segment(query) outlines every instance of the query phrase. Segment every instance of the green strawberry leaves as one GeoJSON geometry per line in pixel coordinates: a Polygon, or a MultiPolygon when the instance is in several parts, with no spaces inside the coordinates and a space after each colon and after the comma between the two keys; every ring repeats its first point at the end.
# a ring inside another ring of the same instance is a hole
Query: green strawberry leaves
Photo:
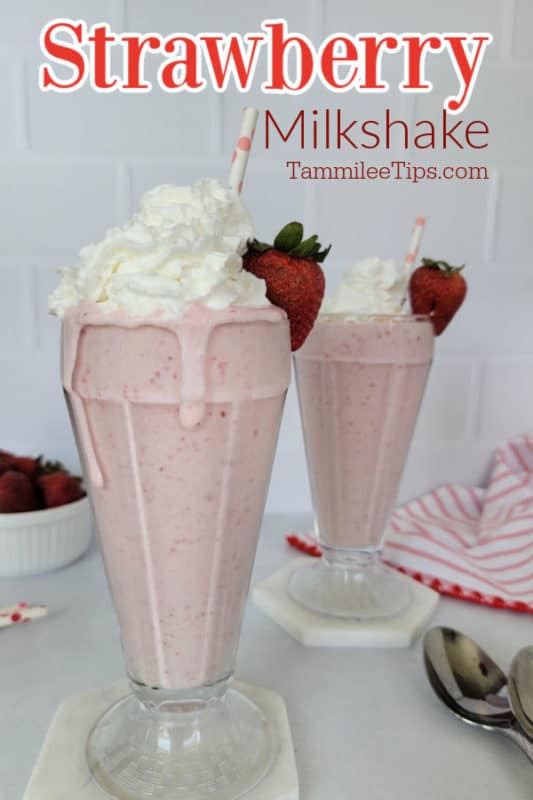
{"type": "Polygon", "coordinates": [[[294,221],[284,226],[277,235],[274,240],[274,248],[283,252],[289,253],[299,247],[303,239],[303,226],[300,222],[294,221]]]}
{"type": "Polygon", "coordinates": [[[51,461],[45,460],[43,455],[39,455],[37,459],[39,467],[38,468],[38,477],[51,474],[58,472],[63,472],[70,475],[78,481],[82,483],[82,477],[76,475],[72,475],[68,469],[59,461],[51,461]]]}
{"type": "Polygon", "coordinates": [[[331,245],[321,251],[321,245],[318,240],[318,236],[314,235],[303,241],[295,248],[288,253],[291,255],[298,258],[309,258],[318,263],[322,263],[329,253],[331,249],[331,245]]]}
{"type": "Polygon", "coordinates": [[[436,260],[429,258],[422,258],[422,267],[430,269],[434,269],[443,272],[445,277],[450,277],[454,274],[459,273],[464,269],[465,265],[459,266],[454,266],[443,260],[436,260]]]}
{"type": "Polygon", "coordinates": [[[258,253],[262,253],[272,249],[272,245],[258,241],[256,238],[252,240],[248,241],[248,250],[250,250],[258,253]]]}
{"type": "Polygon", "coordinates": [[[303,240],[304,230],[303,225],[297,221],[292,221],[283,227],[276,236],[272,245],[261,242],[255,239],[249,243],[249,248],[254,251],[261,253],[273,248],[281,252],[283,252],[295,258],[301,258],[310,259],[318,263],[322,263],[329,253],[331,249],[331,245],[323,249],[316,234],[303,240]]]}

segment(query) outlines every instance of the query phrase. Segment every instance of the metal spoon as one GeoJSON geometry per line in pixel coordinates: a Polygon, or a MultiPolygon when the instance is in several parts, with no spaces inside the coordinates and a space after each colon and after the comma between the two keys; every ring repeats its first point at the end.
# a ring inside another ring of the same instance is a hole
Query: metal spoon
{"type": "Polygon", "coordinates": [[[513,659],[510,669],[508,690],[511,707],[524,732],[533,740],[533,647],[529,646],[519,651],[513,659]]]}
{"type": "Polygon", "coordinates": [[[479,726],[486,730],[498,732],[511,738],[533,762],[533,740],[528,739],[513,713],[507,693],[507,677],[477,643],[465,635],[451,628],[437,627],[427,632],[424,639],[424,661],[429,681],[437,695],[457,717],[470,724],[479,726]]]}

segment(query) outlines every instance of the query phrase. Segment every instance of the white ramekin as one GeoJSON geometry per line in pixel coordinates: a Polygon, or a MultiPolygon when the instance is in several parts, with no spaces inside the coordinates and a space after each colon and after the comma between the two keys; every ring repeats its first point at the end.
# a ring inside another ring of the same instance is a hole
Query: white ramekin
{"type": "Polygon", "coordinates": [[[85,552],[91,540],[93,525],[93,518],[88,498],[84,498],[60,507],[29,512],[9,514],[0,514],[0,577],[29,575],[43,573],[71,563],[85,552]]]}

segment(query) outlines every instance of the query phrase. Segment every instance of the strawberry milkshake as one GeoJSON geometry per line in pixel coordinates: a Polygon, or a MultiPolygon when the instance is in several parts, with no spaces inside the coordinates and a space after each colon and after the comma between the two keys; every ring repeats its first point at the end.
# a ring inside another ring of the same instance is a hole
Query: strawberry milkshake
{"type": "Polygon", "coordinates": [[[273,747],[269,730],[256,705],[227,685],[231,678],[286,391],[290,380],[290,337],[286,313],[267,301],[264,282],[242,269],[242,255],[252,234],[250,220],[237,193],[209,179],[188,187],[161,186],[146,194],[134,219],[122,228],[109,231],[102,243],[83,249],[77,269],[65,271],[50,308],[63,319],[62,379],[100,535],[106,571],[120,627],[124,655],[134,694],[107,712],[89,739],[89,765],[98,783],[115,797],[151,798],[156,780],[160,798],[187,797],[205,796],[197,789],[205,783],[212,797],[232,798],[261,778],[270,763],[273,747]],[[163,759],[160,741],[162,718],[168,728],[170,761],[163,759]],[[199,748],[192,759],[187,743],[195,739],[199,748]]]}
{"type": "Polygon", "coordinates": [[[395,574],[382,566],[378,560],[387,521],[395,502],[421,402],[433,351],[433,329],[429,318],[401,312],[405,283],[392,262],[369,259],[356,265],[345,276],[336,294],[325,300],[318,321],[303,347],[295,355],[297,383],[317,532],[325,556],[318,564],[295,571],[290,582],[290,594],[299,602],[318,611],[337,616],[367,618],[388,616],[402,610],[409,601],[408,587],[395,574]]]}

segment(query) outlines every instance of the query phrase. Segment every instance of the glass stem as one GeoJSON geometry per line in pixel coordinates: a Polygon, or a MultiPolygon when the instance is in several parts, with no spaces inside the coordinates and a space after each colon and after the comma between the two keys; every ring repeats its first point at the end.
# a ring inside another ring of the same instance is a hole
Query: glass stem
{"type": "Polygon", "coordinates": [[[130,677],[130,685],[135,696],[145,710],[150,713],[175,715],[179,714],[198,713],[204,711],[211,711],[222,704],[232,679],[231,674],[214,683],[188,689],[173,689],[149,687],[139,683],[130,677]]]}
{"type": "Polygon", "coordinates": [[[359,572],[378,563],[381,551],[381,548],[356,549],[344,549],[330,547],[321,543],[323,554],[323,561],[325,566],[354,571],[359,572]]]}

